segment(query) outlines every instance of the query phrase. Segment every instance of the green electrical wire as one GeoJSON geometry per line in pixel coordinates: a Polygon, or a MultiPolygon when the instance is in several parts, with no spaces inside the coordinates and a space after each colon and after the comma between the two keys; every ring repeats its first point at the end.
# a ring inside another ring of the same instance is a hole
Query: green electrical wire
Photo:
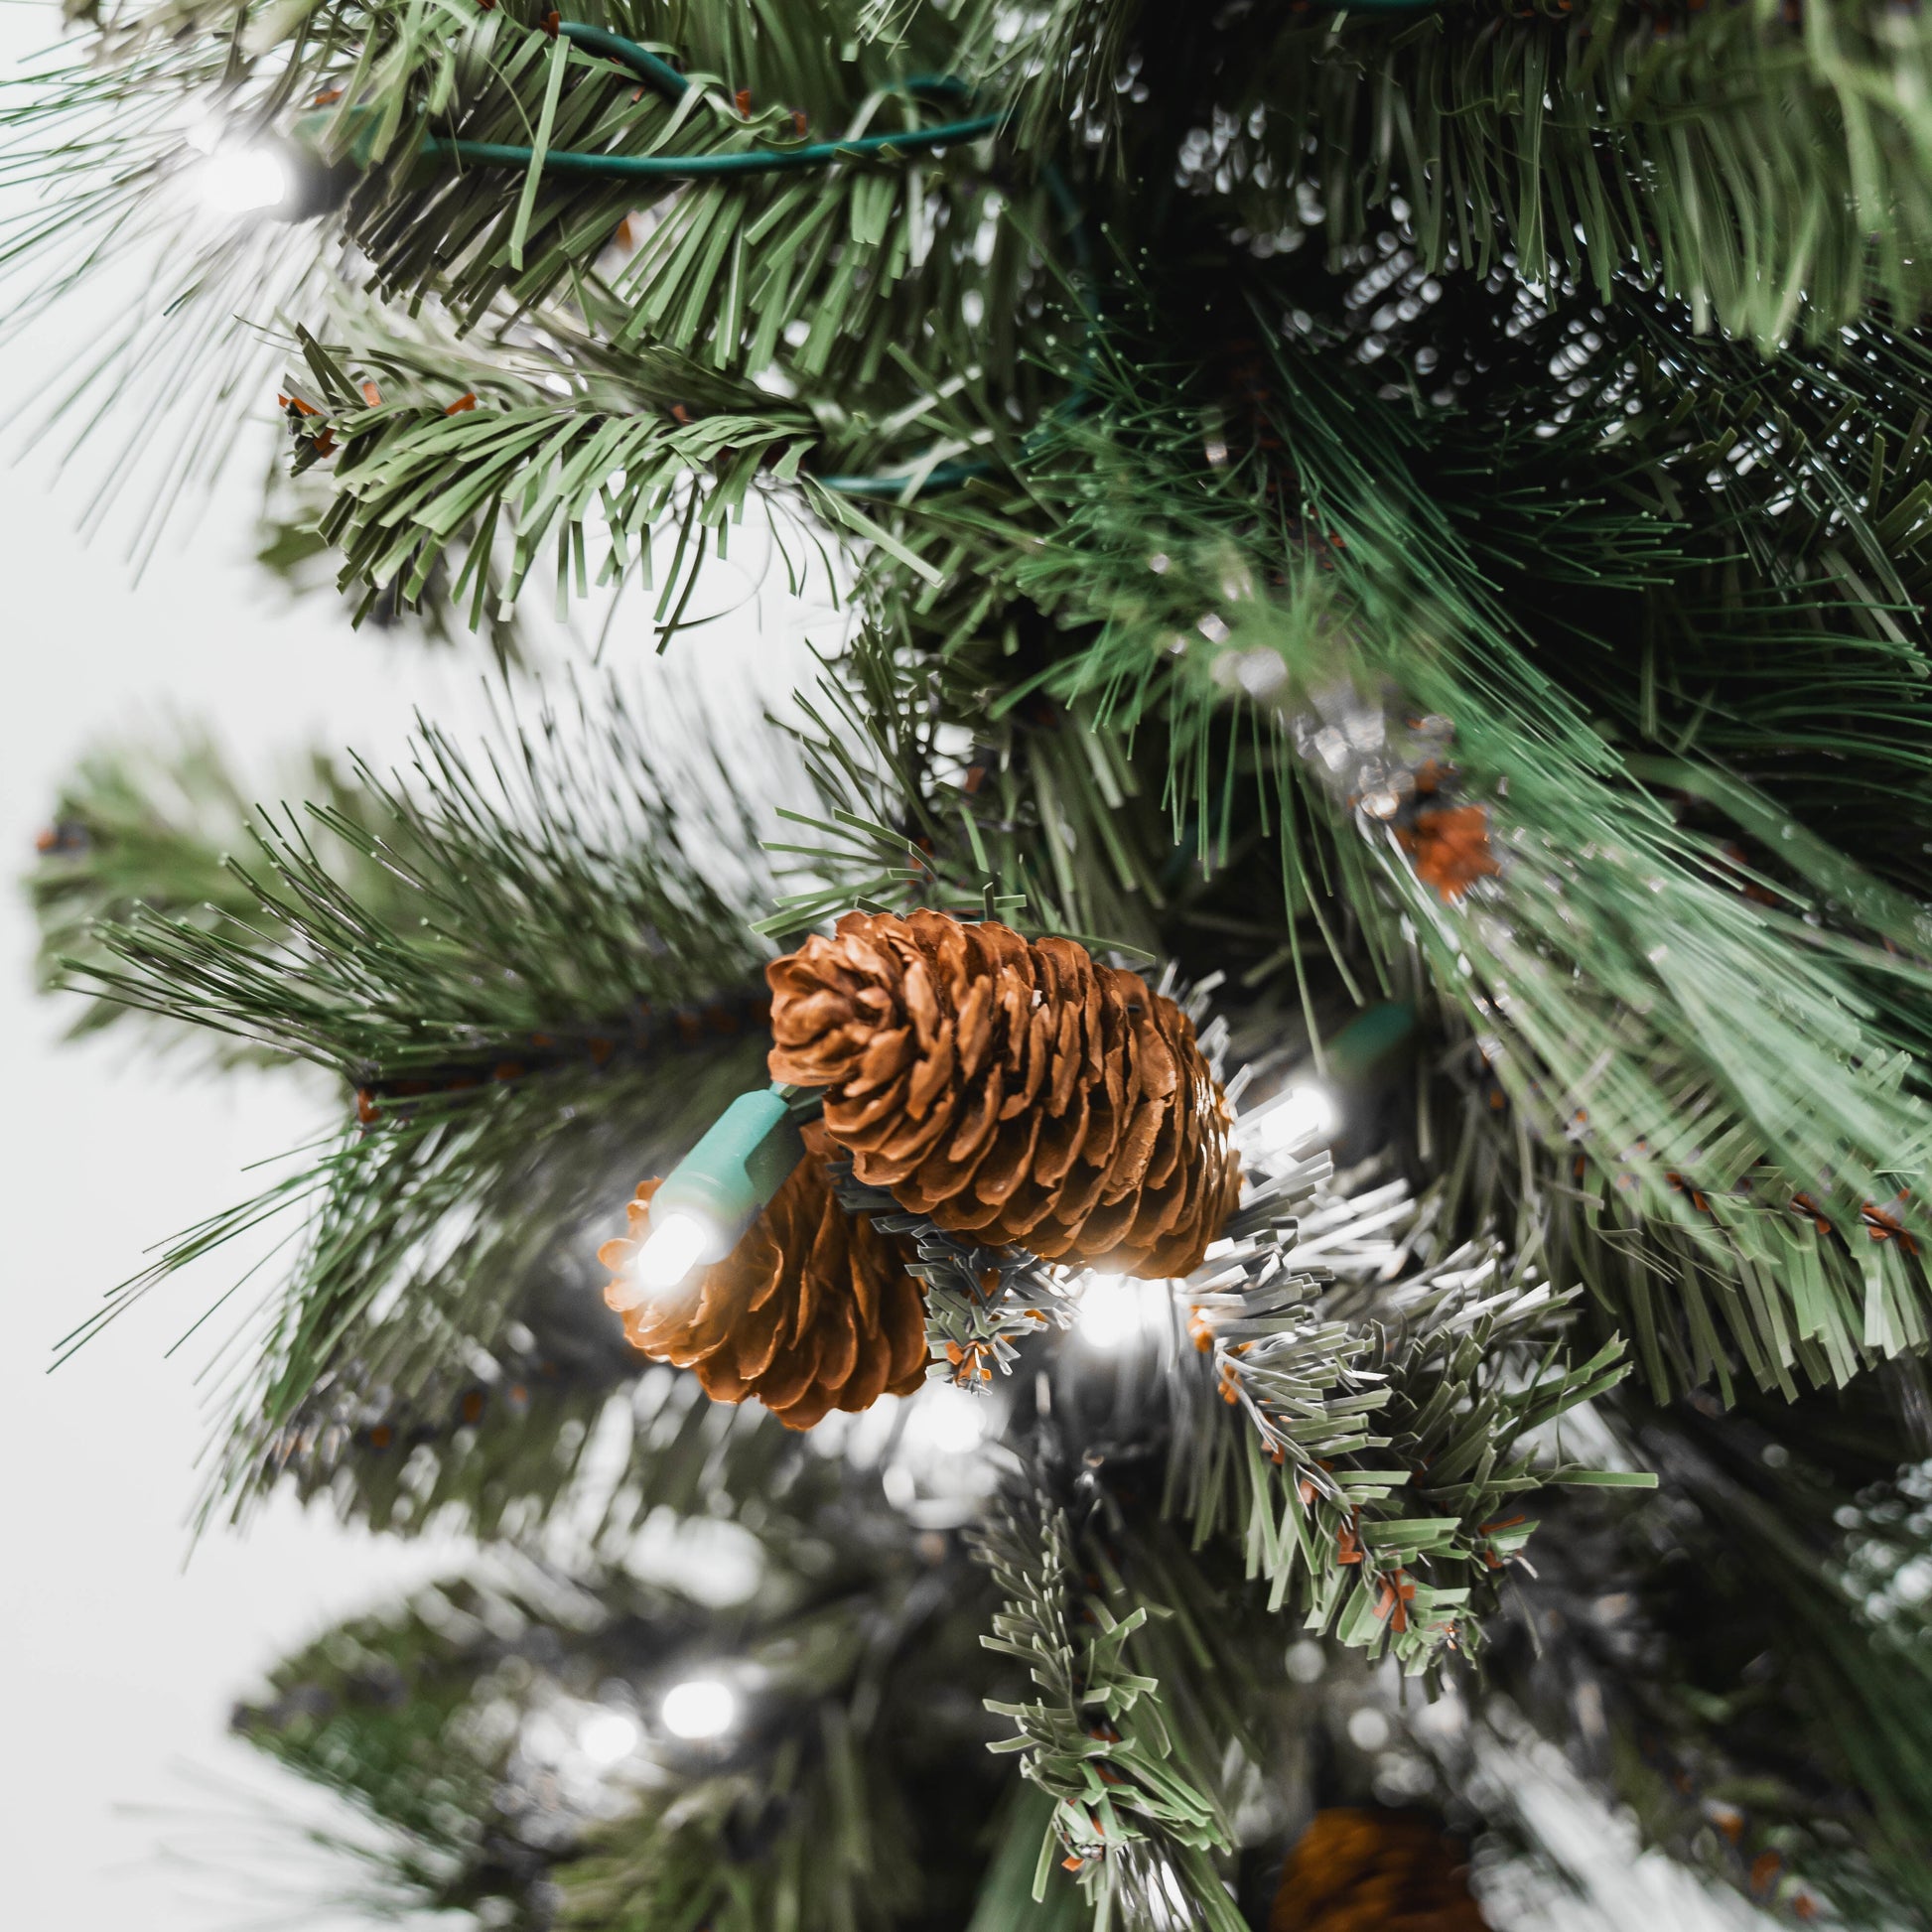
{"type": "MultiPolygon", "coordinates": [[[[619,180],[658,178],[697,179],[772,173],[920,148],[950,146],[974,139],[996,130],[1005,116],[991,113],[922,130],[807,144],[795,149],[772,149],[709,155],[614,156],[559,150],[545,152],[544,171],[619,180]]],[[[528,167],[533,151],[528,147],[431,136],[424,144],[423,153],[474,165],[528,167]]]]}
{"type": "MultiPolygon", "coordinates": [[[[712,157],[595,157],[562,152],[546,155],[545,164],[566,172],[605,175],[723,175],[771,172],[911,147],[953,145],[996,130],[1005,116],[994,112],[908,134],[870,136],[844,142],[817,143],[792,150],[771,150],[712,157]]],[[[557,31],[587,52],[613,59],[674,100],[691,84],[673,67],[634,43],[602,29],[566,22],[557,31]]],[[[902,494],[915,466],[905,476],[838,475],[814,479],[823,489],[846,495],[894,496],[902,494]]],[[[531,152],[528,148],[440,140],[435,150],[458,159],[527,165],[531,152]]],[[[993,473],[995,466],[986,460],[938,464],[919,480],[919,490],[945,489],[993,473]]],[[[1078,209],[1057,170],[1048,170],[1048,188],[1067,216],[1083,281],[1091,252],[1078,209]]],[[[899,80],[895,90],[912,94],[970,94],[969,85],[956,76],[920,74],[899,80]]],[[[1060,405],[1056,415],[1081,406],[1085,394],[1077,392],[1060,405]]]]}
{"type": "MultiPolygon", "coordinates": [[[[991,112],[914,131],[809,143],[786,149],[755,149],[731,154],[616,156],[565,150],[546,151],[542,162],[546,171],[608,179],[705,179],[780,172],[907,151],[960,145],[997,131],[1005,114],[991,112]]],[[[587,53],[613,60],[673,101],[688,91],[690,81],[665,60],[624,37],[582,23],[564,22],[555,31],[587,53]]],[[[423,153],[475,166],[528,167],[534,156],[532,147],[430,136],[424,143],[423,153]]],[[[1433,10],[1443,0],[1348,0],[1334,10],[1397,13],[1433,10]]],[[[899,92],[966,94],[971,90],[955,76],[919,75],[897,83],[899,92]]]]}
{"type": "MultiPolygon", "coordinates": [[[[803,144],[795,148],[750,150],[727,154],[622,156],[552,149],[543,154],[544,171],[609,179],[700,179],[773,173],[916,149],[958,145],[996,131],[1005,116],[993,112],[912,131],[803,144]]],[[[596,27],[572,22],[559,24],[557,34],[590,54],[614,60],[673,101],[687,91],[691,82],[668,63],[636,43],[596,27]]],[[[422,153],[470,165],[528,168],[535,153],[530,146],[432,136],[425,140],[422,153]]],[[[917,76],[899,83],[897,92],[965,94],[965,83],[949,76],[917,76]]]]}
{"type": "Polygon", "coordinates": [[[559,25],[557,34],[591,54],[604,56],[626,68],[669,99],[675,100],[688,90],[690,82],[678,69],[637,43],[596,27],[567,21],[559,25]]]}

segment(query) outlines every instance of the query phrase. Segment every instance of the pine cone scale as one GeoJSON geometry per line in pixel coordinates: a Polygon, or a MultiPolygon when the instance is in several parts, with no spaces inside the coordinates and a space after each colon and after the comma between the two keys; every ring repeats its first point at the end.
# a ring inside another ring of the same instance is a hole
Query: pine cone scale
{"type": "Polygon", "coordinates": [[[887,1388],[894,1392],[911,1392],[923,1379],[928,1358],[922,1302],[916,1295],[897,1297],[882,1313],[881,1326],[891,1338],[892,1362],[887,1388]]]}
{"type": "Polygon", "coordinates": [[[994,989],[989,981],[974,982],[962,1004],[956,1024],[959,1061],[963,1075],[969,1079],[978,1077],[984,1068],[994,1041],[994,989]]]}
{"type": "Polygon", "coordinates": [[[971,1191],[976,1198],[989,1204],[1004,1205],[1013,1199],[1019,1189],[1031,1176],[1033,1156],[1041,1125],[1039,1117],[1035,1114],[1014,1124],[1025,1131],[1008,1133],[995,1140],[971,1180],[971,1191]]]}
{"type": "Polygon", "coordinates": [[[1106,1171],[1083,1161],[1077,1163],[1067,1178],[1050,1197],[1048,1204],[1065,1225],[1080,1226],[1097,1205],[1106,1179],[1106,1171]]]}
{"type": "Polygon", "coordinates": [[[1268,1932],[1486,1932],[1485,1922],[1468,1889],[1461,1852],[1444,1836],[1439,1822],[1414,1813],[1340,1809],[1317,1812],[1287,1862],[1268,1922],[1268,1932]]]}
{"type": "Polygon", "coordinates": [[[739,1380],[748,1390],[756,1386],[759,1399],[776,1413],[783,1414],[794,1408],[814,1388],[817,1366],[817,1349],[809,1347],[790,1349],[763,1364],[760,1370],[753,1372],[739,1371],[739,1380]]]}
{"type": "Polygon", "coordinates": [[[1033,1175],[1044,1187],[1051,1189],[1066,1176],[1081,1153],[1084,1130],[1089,1118],[1083,1093],[1078,1105],[1055,1117],[1050,1115],[1042,1123],[1040,1133],[1035,1145],[1033,1175]]]}
{"type": "Polygon", "coordinates": [[[906,1012],[912,1020],[915,1037],[923,1048],[935,1038],[941,1025],[941,1014],[924,961],[913,955],[908,961],[901,981],[906,1012]]]}
{"type": "Polygon", "coordinates": [[[930,1044],[915,1062],[905,1087],[905,1111],[915,1120],[923,1119],[935,1100],[943,1095],[950,1096],[954,1085],[955,1056],[952,1027],[949,1021],[938,1027],[930,1044]]]}
{"type": "Polygon", "coordinates": [[[951,1123],[949,1112],[928,1113],[926,1120],[912,1123],[904,1114],[883,1115],[848,1133],[843,1112],[827,1108],[826,1127],[854,1158],[855,1173],[868,1184],[892,1187],[910,1174],[930,1157],[951,1123]]]}
{"type": "Polygon", "coordinates": [[[907,1068],[913,1057],[913,1042],[909,1028],[880,1035],[867,1046],[861,1057],[857,1076],[847,1084],[849,1094],[860,1096],[873,1092],[892,1081],[907,1068]]]}
{"type": "Polygon", "coordinates": [[[869,1129],[883,1122],[887,1133],[906,1116],[905,1101],[911,1075],[909,1069],[896,1077],[892,1083],[861,1099],[857,1105],[839,1110],[843,1133],[853,1143],[869,1129]]]}
{"type": "Polygon", "coordinates": [[[1157,1101],[1147,1101],[1136,1109],[1121,1140],[1115,1159],[1110,1167],[1102,1200],[1108,1204],[1140,1190],[1149,1173],[1152,1157],[1165,1117],[1164,1110],[1157,1101]]]}
{"type": "MultiPolygon", "coordinates": [[[[869,1408],[887,1392],[890,1383],[895,1380],[894,1357],[889,1350],[858,1348],[855,1338],[855,1357],[853,1366],[835,1406],[843,1412],[857,1413],[869,1408]]],[[[921,1346],[919,1379],[923,1380],[924,1350],[921,1346]]]]}
{"type": "Polygon", "coordinates": [[[948,1165],[960,1174],[962,1184],[993,1146],[999,1127],[1024,1107],[1024,1096],[1007,1096],[998,1068],[988,1074],[976,1102],[969,1102],[960,1118],[958,1128],[944,1154],[948,1165]]]}
{"type": "Polygon", "coordinates": [[[1078,1076],[1091,1057],[1080,1013],[1070,1010],[1062,1016],[1056,1038],[1051,1041],[1051,1080],[1047,1105],[1048,1112],[1057,1117],[1064,1114],[1076,1098],[1084,1095],[1078,1076]]]}
{"type": "Polygon", "coordinates": [[[816,1372],[817,1378],[842,1389],[849,1383],[858,1365],[859,1337],[849,1304],[834,1321],[828,1323],[822,1331],[816,1372]]]}
{"type": "Polygon", "coordinates": [[[988,1235],[989,1242],[997,1242],[1005,1238],[1006,1223],[1003,1218],[1000,1203],[982,1203],[967,1189],[947,1200],[936,1203],[932,1211],[935,1221],[941,1208],[947,1215],[946,1225],[955,1231],[984,1235],[999,1222],[1000,1232],[988,1235]]]}
{"type": "Polygon", "coordinates": [[[787,1311],[768,1295],[760,1305],[749,1307],[732,1324],[724,1345],[731,1355],[735,1372],[739,1379],[748,1384],[755,1382],[770,1367],[777,1352],[781,1327],[787,1311]]]}

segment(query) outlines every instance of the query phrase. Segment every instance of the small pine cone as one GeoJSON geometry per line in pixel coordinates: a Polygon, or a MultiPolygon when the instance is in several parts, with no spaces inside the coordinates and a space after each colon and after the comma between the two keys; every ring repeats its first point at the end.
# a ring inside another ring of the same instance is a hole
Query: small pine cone
{"type": "Polygon", "coordinates": [[[1457,1847],[1444,1835],[1440,1823],[1419,1813],[1339,1808],[1318,1812],[1290,1856],[1269,1917],[1268,1932],[1486,1932],[1486,1925],[1466,1886],[1466,1866],[1457,1847]]]}
{"type": "Polygon", "coordinates": [[[1241,1182],[1228,1106],[1181,1011],[1133,974],[1095,963],[1080,944],[1058,937],[1031,944],[999,922],[970,924],[924,909],[907,918],[855,912],[766,969],[772,992],[772,1078],[825,1089],[824,1124],[864,1183],[887,1187],[903,1207],[989,1245],[1019,1245],[1046,1259],[1093,1263],[1152,1279],[1191,1273],[1233,1209],[1241,1182]]]}
{"type": "Polygon", "coordinates": [[[1417,876],[1446,901],[1458,900],[1478,879],[1498,875],[1502,870],[1490,843],[1487,807],[1471,804],[1426,806],[1415,813],[1413,824],[1398,831],[1398,841],[1414,860],[1417,876]]]}
{"type": "Polygon", "coordinates": [[[866,1410],[883,1394],[909,1395],[923,1383],[927,1356],[920,1283],[905,1271],[912,1252],[842,1207],[828,1182],[827,1158],[837,1153],[816,1122],[803,1129],[805,1156],[731,1254],[670,1291],[645,1291],[623,1273],[648,1233],[649,1203],[661,1181],[646,1180],[627,1205],[628,1237],[604,1243],[598,1258],[618,1276],[606,1289],[606,1301],[622,1315],[627,1339],[648,1357],[695,1369],[709,1396],[721,1401],[759,1400],[791,1429],[810,1429],[831,1409],[866,1410]]]}

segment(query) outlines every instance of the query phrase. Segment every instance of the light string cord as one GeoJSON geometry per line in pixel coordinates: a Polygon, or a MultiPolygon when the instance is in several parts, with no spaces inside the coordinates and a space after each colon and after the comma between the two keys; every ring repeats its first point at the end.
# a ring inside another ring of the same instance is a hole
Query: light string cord
{"type": "MultiPolygon", "coordinates": [[[[726,154],[621,156],[546,149],[541,163],[545,171],[610,179],[699,179],[779,172],[915,149],[959,145],[996,131],[1005,117],[1002,111],[941,123],[929,128],[807,143],[794,148],[761,148],[726,154]]],[[[587,53],[613,60],[674,102],[693,84],[668,63],[633,41],[584,23],[562,22],[555,31],[587,53]]],[[[421,152],[467,165],[528,167],[536,155],[533,147],[431,135],[421,152]]],[[[950,76],[916,75],[895,84],[892,92],[965,95],[966,83],[950,76]]]]}
{"type": "MultiPolygon", "coordinates": [[[[560,173],[618,179],[700,178],[779,172],[905,150],[959,145],[996,131],[1006,117],[1003,110],[908,131],[808,143],[795,148],[762,148],[729,154],[619,156],[547,149],[542,166],[560,173]]],[[[555,33],[590,54],[610,59],[674,102],[693,84],[677,69],[636,42],[586,23],[559,22],[555,33]]],[[[528,167],[536,152],[528,145],[481,142],[433,135],[424,144],[424,153],[473,165],[528,167]]],[[[912,75],[895,84],[891,92],[970,95],[968,83],[949,75],[912,75]]],[[[1433,11],[1445,0],[1342,0],[1334,12],[1402,13],[1433,11]]]]}

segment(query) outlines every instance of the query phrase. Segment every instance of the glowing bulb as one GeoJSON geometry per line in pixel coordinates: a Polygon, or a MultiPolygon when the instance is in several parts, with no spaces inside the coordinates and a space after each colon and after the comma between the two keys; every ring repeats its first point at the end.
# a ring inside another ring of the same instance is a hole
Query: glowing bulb
{"type": "Polygon", "coordinates": [[[986,1433],[987,1401],[964,1390],[942,1385],[929,1385],[920,1393],[912,1416],[920,1439],[940,1455],[964,1455],[979,1447],[986,1433]]]}
{"type": "Polygon", "coordinates": [[[578,1745],[585,1756],[600,1767],[613,1765],[629,1756],[635,1749],[641,1737],[640,1726],[632,1717],[622,1712],[606,1709],[589,1716],[580,1726],[577,1735],[578,1745]]]}
{"type": "Polygon", "coordinates": [[[1381,1712],[1369,1707],[1361,1707],[1351,1714],[1346,1726],[1351,1741],[1364,1751],[1377,1751],[1387,1743],[1390,1733],[1390,1723],[1381,1712]]]}
{"type": "Polygon", "coordinates": [[[632,1268],[638,1285],[648,1289],[667,1289],[681,1282],[706,1253],[711,1241],[711,1230],[694,1215],[673,1211],[654,1224],[632,1268]]]}
{"type": "Polygon", "coordinates": [[[1080,1292],[1077,1324],[1082,1339],[1095,1349],[1112,1352],[1155,1330],[1171,1299],[1165,1283],[1131,1280],[1117,1275],[1095,1274],[1088,1277],[1080,1292]]]}
{"type": "Polygon", "coordinates": [[[729,1686],[715,1679],[695,1679],[674,1686],[662,1699],[661,1716],[665,1729],[678,1738],[689,1740],[715,1739],[727,1733],[736,1723],[739,1701],[729,1686]]]}
{"type": "Polygon", "coordinates": [[[210,154],[199,171],[199,185],[204,200],[215,212],[239,214],[277,207],[290,200],[293,186],[291,171],[285,159],[272,148],[261,146],[223,148],[210,154]]]}
{"type": "Polygon", "coordinates": [[[1336,1106],[1330,1094],[1319,1085],[1310,1083],[1293,1087],[1250,1116],[1247,1122],[1261,1144],[1268,1152],[1289,1153],[1306,1144],[1324,1142],[1332,1137],[1338,1123],[1336,1106]]]}

